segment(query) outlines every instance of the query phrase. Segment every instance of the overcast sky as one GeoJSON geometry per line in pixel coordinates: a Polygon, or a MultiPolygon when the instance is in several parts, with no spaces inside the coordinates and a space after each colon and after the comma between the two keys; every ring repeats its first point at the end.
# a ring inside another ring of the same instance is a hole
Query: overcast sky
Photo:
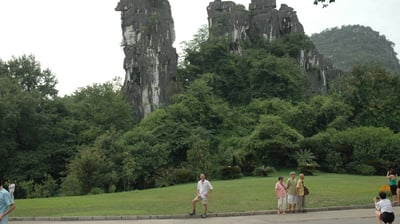
{"type": "MultiPolygon", "coordinates": [[[[59,83],[56,89],[60,91],[59,95],[70,94],[79,88],[96,83],[101,83],[112,80],[116,76],[124,78],[123,61],[124,56],[120,45],[122,38],[120,14],[114,10],[119,0],[0,0],[0,59],[7,61],[13,56],[20,56],[24,54],[33,54],[41,64],[43,68],[49,68],[56,76],[59,83]]],[[[400,4],[399,0],[340,0],[326,8],[313,5],[313,0],[277,0],[278,9],[281,3],[285,3],[294,8],[308,35],[319,32],[327,28],[344,25],[351,25],[358,24],[370,27],[396,44],[395,49],[400,54],[400,33],[399,29],[400,15],[398,11],[400,4]]],[[[190,40],[197,31],[203,24],[207,24],[207,15],[206,8],[210,0],[170,0],[175,23],[176,37],[175,47],[179,48],[181,42],[190,40]]],[[[235,0],[234,2],[242,4],[247,8],[251,0],[235,0]]]]}

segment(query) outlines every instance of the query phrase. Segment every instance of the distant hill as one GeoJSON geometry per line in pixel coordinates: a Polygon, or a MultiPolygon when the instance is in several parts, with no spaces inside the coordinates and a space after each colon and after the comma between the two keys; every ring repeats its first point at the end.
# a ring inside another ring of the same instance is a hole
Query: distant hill
{"type": "Polygon", "coordinates": [[[397,54],[394,50],[394,43],[389,40],[383,35],[369,27],[358,25],[349,25],[339,28],[337,27],[328,29],[318,34],[312,34],[311,39],[320,53],[332,61],[332,63],[342,70],[349,71],[353,64],[357,64],[378,63],[390,71],[395,73],[400,74],[400,65],[398,57],[397,59],[397,54]]]}

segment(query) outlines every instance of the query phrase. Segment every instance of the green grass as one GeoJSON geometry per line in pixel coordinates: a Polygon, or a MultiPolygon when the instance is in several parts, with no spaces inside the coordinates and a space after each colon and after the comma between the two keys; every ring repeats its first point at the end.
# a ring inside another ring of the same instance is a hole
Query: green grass
{"type": "MultiPolygon", "coordinates": [[[[195,194],[196,183],[171,187],[119,193],[70,197],[59,197],[40,199],[24,199],[16,200],[17,209],[10,216],[17,217],[60,216],[107,216],[130,215],[156,215],[185,214],[191,211],[191,201],[195,194]]],[[[305,183],[311,192],[306,201],[306,207],[326,207],[370,204],[373,196],[377,195],[380,186],[386,184],[386,179],[381,176],[363,176],[321,173],[315,176],[306,176],[305,183]]],[[[249,177],[235,180],[219,181],[211,181],[214,187],[209,199],[209,212],[224,212],[266,210],[276,209],[276,199],[274,191],[274,186],[277,181],[277,176],[281,175],[288,178],[288,171],[275,173],[269,177],[249,177]]],[[[201,203],[198,210],[202,211],[201,203]]]]}

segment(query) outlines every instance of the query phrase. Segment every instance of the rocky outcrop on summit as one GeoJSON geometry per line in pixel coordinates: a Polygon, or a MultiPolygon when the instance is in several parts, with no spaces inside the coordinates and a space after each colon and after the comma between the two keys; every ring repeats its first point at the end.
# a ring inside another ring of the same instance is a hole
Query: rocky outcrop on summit
{"type": "Polygon", "coordinates": [[[262,35],[266,39],[271,41],[283,35],[291,33],[305,33],[302,25],[298,20],[296,12],[290,7],[283,3],[278,11],[276,8],[276,0],[252,0],[249,6],[249,10],[246,10],[244,6],[238,5],[231,1],[226,1],[216,0],[207,6],[209,26],[210,30],[210,35],[219,36],[228,34],[234,43],[240,40],[245,40],[249,37],[262,35]]]}
{"type": "Polygon", "coordinates": [[[157,108],[170,102],[170,98],[175,92],[176,86],[174,77],[177,71],[177,55],[176,50],[172,45],[175,39],[174,22],[171,13],[170,5],[168,0],[120,0],[116,8],[116,10],[121,12],[123,39],[122,44],[125,55],[124,68],[126,72],[124,85],[123,88],[132,104],[136,115],[139,120],[157,108]]]}
{"type": "MultiPolygon", "coordinates": [[[[261,37],[268,41],[272,41],[287,34],[298,33],[304,34],[304,29],[298,18],[294,9],[285,4],[281,4],[280,9],[276,10],[276,0],[252,0],[249,6],[249,10],[246,10],[244,6],[238,5],[231,1],[226,1],[217,0],[211,2],[207,8],[208,13],[209,29],[210,37],[215,37],[228,36],[231,42],[230,45],[231,50],[240,54],[242,50],[242,41],[249,43],[254,42],[261,37]]],[[[326,59],[314,49],[310,50],[304,50],[299,53],[298,63],[308,72],[311,83],[309,91],[316,94],[326,93],[329,80],[336,78],[339,74],[338,70],[334,69],[330,62],[326,59]]]]}

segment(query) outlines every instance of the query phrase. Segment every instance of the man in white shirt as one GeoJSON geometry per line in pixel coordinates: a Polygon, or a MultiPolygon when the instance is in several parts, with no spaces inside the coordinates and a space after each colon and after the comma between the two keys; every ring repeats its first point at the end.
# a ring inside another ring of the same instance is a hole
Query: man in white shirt
{"type": "Polygon", "coordinates": [[[384,192],[380,192],[379,195],[379,197],[374,198],[375,207],[376,209],[375,213],[378,223],[381,224],[381,222],[387,223],[391,224],[394,220],[394,214],[391,202],[389,199],[386,199],[386,193],[384,192]]]}
{"type": "Polygon", "coordinates": [[[188,215],[192,216],[196,215],[196,203],[200,201],[202,201],[202,203],[204,206],[204,214],[200,216],[203,218],[205,218],[207,217],[208,205],[207,207],[208,200],[208,196],[209,192],[213,190],[213,188],[211,184],[208,180],[205,179],[205,175],[206,174],[202,173],[200,175],[200,180],[198,181],[197,188],[197,192],[196,196],[192,201],[193,211],[188,215]]]}
{"type": "Polygon", "coordinates": [[[14,200],[14,196],[15,186],[15,182],[14,181],[10,181],[10,183],[8,187],[9,192],[12,199],[13,200],[14,200]]]}

